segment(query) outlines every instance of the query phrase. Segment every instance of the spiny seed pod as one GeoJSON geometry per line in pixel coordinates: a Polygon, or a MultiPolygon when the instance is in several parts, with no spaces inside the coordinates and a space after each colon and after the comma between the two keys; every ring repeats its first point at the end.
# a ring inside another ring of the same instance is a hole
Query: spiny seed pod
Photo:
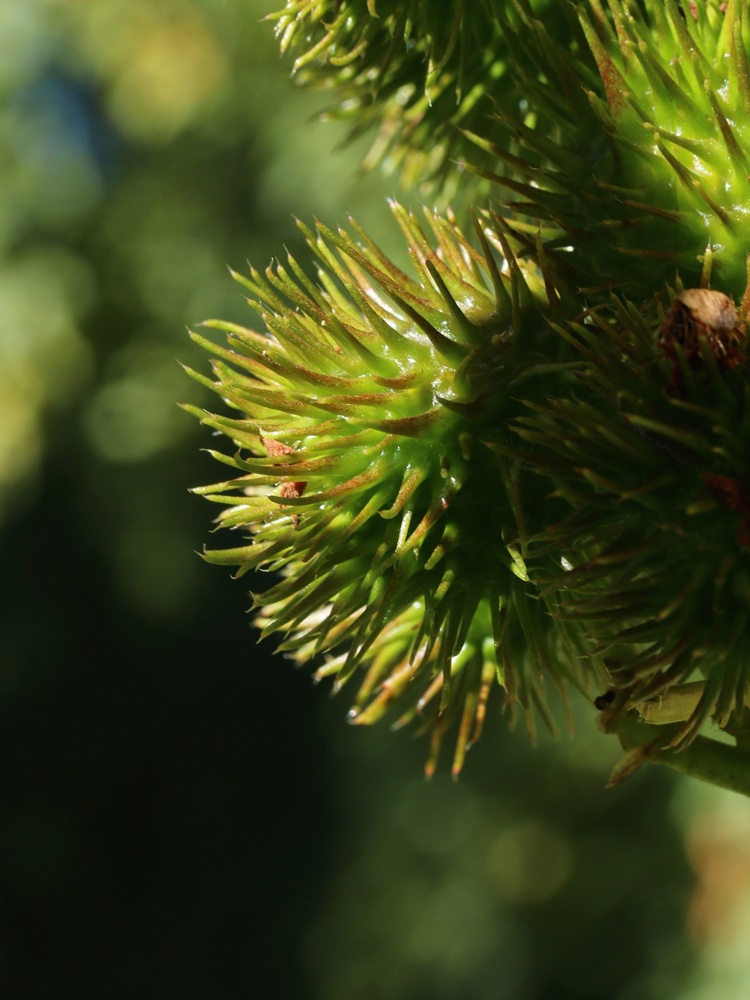
{"type": "Polygon", "coordinates": [[[358,230],[358,239],[320,227],[317,234],[305,230],[311,247],[324,266],[315,284],[293,260],[241,279],[267,328],[267,335],[218,321],[207,324],[228,332],[228,349],[196,335],[195,339],[214,355],[215,382],[199,377],[237,411],[235,418],[197,411],[203,422],[232,438],[238,450],[233,456],[215,455],[235,471],[231,479],[196,491],[228,507],[218,523],[250,537],[238,547],[206,553],[208,561],[247,570],[266,569],[281,574],[275,584],[255,597],[264,634],[283,632],[282,648],[303,662],[328,654],[317,676],[335,675],[337,689],[357,670],[366,670],[351,718],[371,722],[396,702],[396,722],[418,715],[434,733],[428,771],[433,771],[442,734],[455,721],[460,729],[453,770],[460,770],[466,745],[479,734],[494,677],[506,688],[506,702],[520,704],[532,731],[534,710],[552,727],[543,689],[543,669],[562,687],[565,677],[581,688],[586,678],[577,658],[584,645],[575,628],[556,632],[526,569],[523,540],[545,505],[546,485],[537,479],[529,490],[516,461],[497,451],[498,442],[511,440],[506,425],[519,411],[516,395],[537,399],[552,379],[567,378],[566,345],[550,328],[548,317],[563,308],[552,272],[518,263],[507,243],[502,265],[480,229],[481,253],[465,240],[454,224],[427,213],[432,243],[411,215],[393,206],[406,237],[418,281],[399,270],[358,230]]]}
{"type": "Polygon", "coordinates": [[[591,58],[560,45],[542,23],[527,15],[524,32],[537,72],[521,69],[528,106],[556,116],[555,131],[537,129],[519,116],[502,115],[514,133],[521,152],[475,137],[486,152],[493,151],[503,168],[491,178],[507,192],[504,203],[522,230],[531,220],[542,228],[551,253],[564,254],[568,264],[577,269],[579,287],[607,286],[620,290],[636,301],[644,301],[679,269],[685,281],[697,284],[712,264],[715,282],[736,299],[744,289],[748,214],[750,210],[750,71],[747,5],[733,0],[725,4],[698,2],[686,9],[674,0],[649,0],[626,5],[617,0],[588,0],[578,11],[597,75],[592,74],[591,58]]]}
{"type": "MultiPolygon", "coordinates": [[[[455,174],[454,163],[460,156],[484,164],[488,159],[463,138],[459,128],[491,132],[493,139],[511,141],[513,137],[492,117],[495,106],[516,110],[524,97],[508,73],[509,41],[515,46],[515,30],[498,16],[506,6],[512,11],[513,4],[475,0],[447,5],[441,0],[376,0],[289,0],[283,9],[269,16],[275,21],[282,51],[296,54],[293,73],[298,83],[321,85],[336,92],[327,116],[352,121],[352,138],[374,129],[377,136],[364,162],[367,169],[382,162],[406,187],[421,185],[423,192],[449,184],[448,199],[465,198],[467,185],[476,193],[476,179],[455,174]]],[[[550,0],[533,0],[533,10],[542,14],[556,38],[580,33],[570,8],[550,0]]]]}
{"type": "MultiPolygon", "coordinates": [[[[670,344],[681,379],[676,393],[671,365],[660,347],[666,318],[653,310],[620,303],[607,313],[600,310],[562,332],[588,364],[574,393],[531,406],[532,413],[516,421],[517,433],[530,445],[527,462],[556,482],[556,494],[573,509],[529,542],[529,553],[563,552],[565,568],[539,584],[561,619],[584,625],[599,645],[592,653],[608,670],[625,708],[647,703],[698,672],[705,678],[701,696],[676,738],[679,745],[690,743],[709,714],[723,728],[742,711],[750,695],[750,385],[745,360],[728,365],[710,337],[698,336],[697,354],[676,339],[670,344]]],[[[690,290],[673,297],[667,317],[691,303],[707,305],[705,290],[690,290]]]]}

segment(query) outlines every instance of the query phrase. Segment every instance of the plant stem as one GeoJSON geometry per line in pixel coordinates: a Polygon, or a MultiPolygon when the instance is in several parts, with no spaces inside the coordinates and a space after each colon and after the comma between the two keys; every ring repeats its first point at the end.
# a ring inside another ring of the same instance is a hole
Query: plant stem
{"type": "Polygon", "coordinates": [[[689,746],[678,750],[668,747],[670,740],[681,730],[681,725],[657,726],[648,724],[642,721],[637,712],[629,712],[625,714],[602,712],[601,725],[605,732],[617,735],[624,750],[628,751],[630,763],[620,777],[626,776],[643,760],[661,764],[679,772],[746,796],[750,797],[750,754],[741,748],[699,735],[689,746]]]}

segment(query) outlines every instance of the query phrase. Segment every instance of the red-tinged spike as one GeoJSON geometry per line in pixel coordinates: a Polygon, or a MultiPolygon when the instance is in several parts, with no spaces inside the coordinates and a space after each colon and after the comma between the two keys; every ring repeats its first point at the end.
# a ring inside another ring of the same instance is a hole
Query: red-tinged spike
{"type": "Polygon", "coordinates": [[[420,437],[442,418],[441,410],[436,408],[412,417],[377,419],[361,416],[357,419],[366,427],[381,430],[387,433],[405,437],[416,438],[420,437]]]}
{"type": "Polygon", "coordinates": [[[312,505],[360,491],[376,483],[386,471],[386,466],[376,464],[367,470],[332,488],[318,493],[295,497],[269,496],[270,500],[283,506],[299,506],[312,505]]]}
{"type": "Polygon", "coordinates": [[[443,724],[439,721],[436,721],[433,726],[430,739],[430,750],[428,759],[425,768],[425,779],[431,779],[436,771],[441,747],[445,731],[443,724]]]}
{"type": "Polygon", "coordinates": [[[463,768],[466,753],[471,745],[470,735],[476,709],[477,699],[475,692],[470,692],[466,697],[463,708],[456,741],[456,746],[451,771],[454,780],[458,778],[463,768]]]}
{"type": "Polygon", "coordinates": [[[605,91],[610,110],[616,120],[628,107],[629,89],[606,50],[585,11],[579,7],[578,16],[585,36],[596,62],[605,91]]]}

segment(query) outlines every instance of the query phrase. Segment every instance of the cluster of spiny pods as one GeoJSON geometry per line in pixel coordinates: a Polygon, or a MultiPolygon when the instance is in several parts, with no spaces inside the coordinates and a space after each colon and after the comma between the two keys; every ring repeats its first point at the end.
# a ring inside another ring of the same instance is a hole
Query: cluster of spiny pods
{"type": "Polygon", "coordinates": [[[450,212],[424,211],[425,224],[398,205],[391,206],[408,246],[413,272],[398,269],[362,231],[303,230],[320,267],[314,280],[294,258],[239,279],[263,322],[259,331],[212,320],[227,336],[227,346],[195,336],[214,356],[214,379],[203,379],[229,409],[198,416],[233,442],[228,479],[197,491],[225,506],[218,523],[236,533],[239,544],[205,553],[211,562],[273,574],[271,587],[253,595],[263,633],[281,635],[280,649],[340,686],[357,677],[351,720],[366,724],[387,715],[398,726],[414,720],[432,735],[427,772],[434,770],[444,733],[455,730],[454,773],[492,706],[521,711],[532,734],[538,717],[555,729],[546,690],[576,688],[593,701],[607,690],[621,712],[663,701],[688,681],[695,692],[673,742],[688,745],[708,717],[728,728],[746,703],[750,646],[750,396],[746,348],[747,214],[750,209],[750,29],[741,4],[589,1],[581,9],[548,0],[454,6],[455,18],[438,17],[442,3],[291,2],[277,16],[283,47],[297,51],[297,72],[337,86],[342,110],[380,128],[375,148],[421,182],[469,192],[474,201],[469,237],[450,212]]]}

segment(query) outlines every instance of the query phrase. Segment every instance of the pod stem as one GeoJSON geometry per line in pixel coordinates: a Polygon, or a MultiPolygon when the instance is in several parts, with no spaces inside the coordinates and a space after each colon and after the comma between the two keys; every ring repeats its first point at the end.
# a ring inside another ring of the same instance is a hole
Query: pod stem
{"type": "Polygon", "coordinates": [[[738,746],[699,735],[686,747],[674,750],[669,744],[680,732],[680,725],[652,725],[643,721],[636,711],[617,713],[604,711],[600,717],[600,725],[604,732],[617,735],[626,754],[616,766],[610,780],[610,786],[616,785],[645,761],[662,765],[681,773],[738,793],[750,797],[750,753],[743,739],[738,746]]]}

